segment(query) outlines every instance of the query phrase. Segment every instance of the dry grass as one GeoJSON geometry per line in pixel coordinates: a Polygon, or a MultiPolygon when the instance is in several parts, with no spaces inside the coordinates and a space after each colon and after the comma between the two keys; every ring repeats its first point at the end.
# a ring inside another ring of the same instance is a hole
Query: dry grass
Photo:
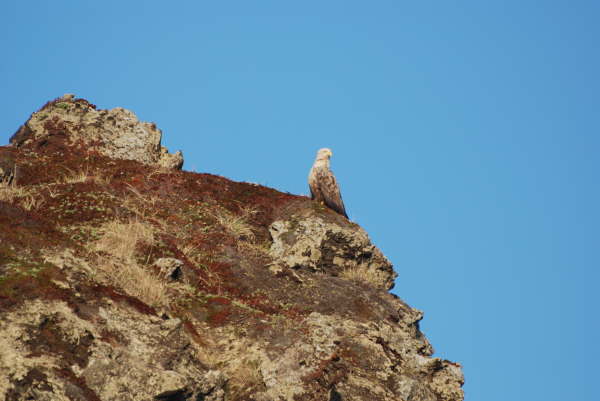
{"type": "Polygon", "coordinates": [[[62,177],[61,182],[67,184],[85,182],[89,181],[93,181],[99,185],[104,185],[110,182],[110,177],[97,173],[93,175],[88,166],[78,171],[75,171],[65,167],[69,173],[62,177]]]}
{"type": "Polygon", "coordinates": [[[56,198],[59,194],[59,192],[55,189],[52,188],[52,185],[48,185],[46,188],[50,197],[52,198],[56,198]]]}
{"type": "Polygon", "coordinates": [[[237,239],[237,249],[243,254],[250,257],[261,258],[271,258],[270,253],[270,249],[271,243],[268,241],[257,243],[256,234],[252,231],[252,227],[249,222],[252,216],[256,214],[257,210],[251,207],[247,207],[242,209],[241,215],[236,215],[225,209],[219,208],[213,215],[219,225],[220,225],[229,233],[237,239]]]}
{"type": "Polygon", "coordinates": [[[126,262],[134,262],[137,244],[152,244],[154,241],[154,228],[149,224],[137,219],[131,219],[124,223],[116,220],[105,223],[102,227],[103,236],[95,243],[95,250],[105,252],[126,262]]]}
{"type": "Polygon", "coordinates": [[[61,181],[68,184],[73,183],[85,182],[90,176],[89,170],[88,168],[82,169],[84,170],[76,171],[72,170],[65,167],[68,171],[68,174],[67,174],[63,176],[61,181]]]}
{"type": "Polygon", "coordinates": [[[111,259],[101,260],[99,258],[97,268],[103,272],[110,283],[114,286],[121,289],[128,294],[137,298],[149,305],[156,307],[168,306],[169,302],[167,289],[168,289],[167,283],[157,275],[149,271],[136,262],[124,263],[118,260],[111,259]]]}
{"type": "Polygon", "coordinates": [[[232,400],[252,392],[258,388],[264,387],[264,380],[260,368],[260,362],[256,360],[244,360],[230,374],[229,386],[231,390],[232,400]]]}
{"type": "Polygon", "coordinates": [[[217,289],[217,294],[221,294],[221,288],[223,283],[221,277],[217,274],[206,268],[206,264],[211,262],[212,256],[201,250],[196,246],[192,244],[184,245],[180,250],[187,258],[197,266],[203,269],[206,275],[206,278],[198,277],[203,283],[209,287],[217,289]]]}
{"type": "Polygon", "coordinates": [[[102,227],[103,235],[94,245],[94,250],[109,255],[108,257],[97,256],[98,269],[102,274],[101,279],[150,305],[157,307],[168,306],[167,283],[156,274],[147,269],[137,260],[136,250],[141,244],[152,245],[154,241],[154,229],[151,225],[137,219],[132,219],[126,222],[112,221],[107,223],[102,227]]]}
{"type": "Polygon", "coordinates": [[[203,256],[203,252],[195,245],[190,243],[184,246],[180,249],[183,254],[190,260],[195,262],[199,262],[199,261],[203,256]]]}
{"type": "Polygon", "coordinates": [[[9,183],[8,181],[4,180],[0,180],[0,200],[12,203],[19,198],[23,198],[30,194],[29,188],[15,185],[14,181],[9,183]]]}
{"type": "Polygon", "coordinates": [[[174,170],[165,167],[159,166],[157,166],[148,174],[147,178],[151,178],[162,174],[168,175],[174,172],[172,171],[174,170]]]}
{"type": "Polygon", "coordinates": [[[243,210],[241,215],[237,215],[223,208],[217,208],[212,212],[212,216],[216,219],[217,223],[225,229],[229,233],[239,240],[254,241],[255,237],[254,233],[249,225],[248,220],[256,211],[253,209],[248,208],[243,210]]]}
{"type": "Polygon", "coordinates": [[[355,267],[353,268],[345,269],[340,273],[340,277],[350,280],[358,282],[366,283],[372,286],[376,287],[380,287],[382,282],[382,278],[377,274],[376,270],[365,267],[355,267]]]}
{"type": "Polygon", "coordinates": [[[271,259],[270,249],[271,243],[269,242],[257,243],[253,243],[244,241],[240,241],[237,245],[238,249],[242,254],[255,257],[262,258],[267,258],[271,259]]]}
{"type": "Polygon", "coordinates": [[[19,203],[25,209],[29,211],[37,209],[41,207],[45,202],[42,198],[38,196],[34,196],[33,194],[29,194],[22,198],[19,203]]]}
{"type": "Polygon", "coordinates": [[[40,208],[44,204],[44,200],[40,195],[35,193],[35,191],[28,187],[19,186],[15,185],[14,181],[10,183],[7,181],[0,181],[0,200],[10,203],[19,205],[29,211],[40,208]]]}
{"type": "Polygon", "coordinates": [[[153,217],[155,214],[156,208],[159,198],[155,196],[149,195],[144,195],[132,185],[128,184],[129,190],[131,195],[124,198],[122,205],[137,216],[141,218],[153,217]]]}
{"type": "Polygon", "coordinates": [[[111,182],[111,177],[105,175],[98,174],[91,177],[94,182],[99,185],[105,185],[111,182]]]}

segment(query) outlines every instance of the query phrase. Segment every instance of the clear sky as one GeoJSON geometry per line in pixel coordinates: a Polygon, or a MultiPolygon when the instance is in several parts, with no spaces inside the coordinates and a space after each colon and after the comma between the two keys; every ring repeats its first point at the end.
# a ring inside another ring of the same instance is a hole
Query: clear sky
{"type": "Polygon", "coordinates": [[[600,2],[594,1],[258,1],[3,1],[0,6],[0,139],[2,143],[45,101],[72,92],[105,109],[120,106],[133,110],[143,120],[156,122],[164,133],[164,144],[172,151],[183,150],[186,169],[217,174],[237,180],[259,183],[297,194],[307,194],[306,177],[318,147],[333,148],[332,166],[338,178],[350,218],[364,227],[400,273],[394,292],[414,307],[425,310],[422,328],[440,356],[464,364],[466,401],[545,400],[592,400],[592,381],[597,382],[599,350],[600,193],[598,187],[600,131],[600,2]]]}

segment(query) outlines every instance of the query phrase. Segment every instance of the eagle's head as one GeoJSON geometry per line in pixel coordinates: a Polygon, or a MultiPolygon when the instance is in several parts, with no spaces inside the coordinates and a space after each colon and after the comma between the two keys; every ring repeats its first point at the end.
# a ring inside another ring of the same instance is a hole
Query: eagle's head
{"type": "Polygon", "coordinates": [[[333,154],[331,150],[328,148],[323,148],[318,150],[316,159],[319,160],[329,160],[333,154]]]}

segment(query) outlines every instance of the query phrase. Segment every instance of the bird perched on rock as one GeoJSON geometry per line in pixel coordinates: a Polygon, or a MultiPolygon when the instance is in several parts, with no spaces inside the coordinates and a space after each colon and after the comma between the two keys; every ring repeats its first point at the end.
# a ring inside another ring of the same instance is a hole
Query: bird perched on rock
{"type": "Polygon", "coordinates": [[[348,217],[345,208],[337,181],[330,168],[330,158],[333,152],[327,148],[322,148],[317,153],[316,159],[311,169],[308,177],[308,181],[311,193],[311,199],[319,201],[343,216],[348,217]]]}

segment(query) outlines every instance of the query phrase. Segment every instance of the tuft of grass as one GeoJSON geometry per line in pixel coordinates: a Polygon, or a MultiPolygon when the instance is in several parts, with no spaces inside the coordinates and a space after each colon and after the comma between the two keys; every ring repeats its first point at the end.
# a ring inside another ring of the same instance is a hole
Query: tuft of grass
{"type": "Polygon", "coordinates": [[[157,274],[146,269],[137,259],[136,251],[141,244],[152,245],[154,241],[154,228],[149,224],[137,219],[131,219],[125,222],[113,221],[104,224],[101,229],[103,233],[102,237],[95,243],[94,250],[110,255],[107,257],[97,256],[98,270],[103,273],[101,278],[130,295],[135,297],[147,304],[156,307],[168,305],[167,283],[162,280],[157,274]]]}
{"type": "Polygon", "coordinates": [[[122,203],[125,208],[137,216],[141,218],[153,217],[157,208],[156,206],[159,199],[158,197],[150,195],[144,195],[137,189],[133,185],[127,184],[129,188],[127,189],[130,191],[131,195],[124,198],[122,203]]]}
{"type": "Polygon", "coordinates": [[[15,184],[14,180],[11,182],[7,180],[0,180],[0,200],[12,203],[19,198],[23,198],[29,195],[30,193],[29,189],[25,187],[19,186],[15,184]]]}
{"type": "Polygon", "coordinates": [[[29,211],[40,208],[44,204],[44,200],[40,195],[35,193],[30,188],[16,185],[14,181],[10,182],[6,180],[0,180],[0,200],[10,203],[19,205],[29,211]]]}
{"type": "Polygon", "coordinates": [[[90,176],[89,168],[87,168],[77,171],[75,171],[65,167],[67,169],[68,173],[62,177],[62,182],[68,184],[75,183],[86,182],[90,176]]]}
{"type": "Polygon", "coordinates": [[[231,372],[229,384],[233,399],[247,395],[259,389],[264,387],[264,380],[260,368],[260,362],[257,360],[245,360],[238,365],[236,369],[231,372]]]}
{"type": "Polygon", "coordinates": [[[39,196],[35,196],[31,194],[28,194],[19,202],[21,206],[25,209],[29,211],[40,208],[45,202],[44,199],[40,198],[39,196]]]}
{"type": "Polygon", "coordinates": [[[57,190],[52,188],[52,185],[48,185],[46,188],[50,197],[54,199],[55,198],[59,195],[59,192],[57,190]]]}
{"type": "Polygon", "coordinates": [[[355,267],[353,268],[349,268],[344,270],[340,273],[340,277],[347,279],[352,281],[365,283],[371,286],[377,287],[381,286],[381,277],[377,274],[376,270],[365,267],[355,267]]]}
{"type": "Polygon", "coordinates": [[[167,289],[168,285],[155,274],[149,271],[136,262],[125,262],[115,259],[100,259],[99,257],[97,268],[103,272],[106,278],[111,285],[122,290],[126,293],[137,298],[148,305],[155,307],[161,307],[168,306],[169,302],[167,289]]]}
{"type": "Polygon", "coordinates": [[[95,251],[105,252],[125,262],[135,262],[136,248],[139,244],[152,244],[154,241],[154,228],[150,225],[138,219],[131,219],[126,222],[121,222],[116,220],[110,221],[104,224],[101,229],[103,233],[102,237],[95,243],[95,251]]]}
{"type": "Polygon", "coordinates": [[[199,262],[203,255],[203,253],[197,246],[192,243],[190,243],[180,248],[181,251],[188,259],[197,263],[199,262]]]}
{"type": "Polygon", "coordinates": [[[91,172],[89,167],[82,168],[81,170],[76,171],[65,167],[67,169],[68,173],[62,177],[61,182],[67,184],[85,182],[89,181],[93,181],[99,185],[104,185],[110,182],[110,177],[104,175],[98,174],[94,174],[91,172]]]}
{"type": "Polygon", "coordinates": [[[269,242],[257,243],[252,242],[240,241],[237,245],[239,251],[245,255],[262,258],[266,258],[270,259],[272,258],[270,254],[270,248],[271,244],[269,242]]]}
{"type": "Polygon", "coordinates": [[[237,215],[223,208],[218,207],[212,213],[212,215],[220,226],[222,226],[226,231],[239,240],[254,241],[255,235],[251,228],[250,224],[247,222],[250,216],[256,212],[252,209],[243,209],[241,215],[237,215]]]}

